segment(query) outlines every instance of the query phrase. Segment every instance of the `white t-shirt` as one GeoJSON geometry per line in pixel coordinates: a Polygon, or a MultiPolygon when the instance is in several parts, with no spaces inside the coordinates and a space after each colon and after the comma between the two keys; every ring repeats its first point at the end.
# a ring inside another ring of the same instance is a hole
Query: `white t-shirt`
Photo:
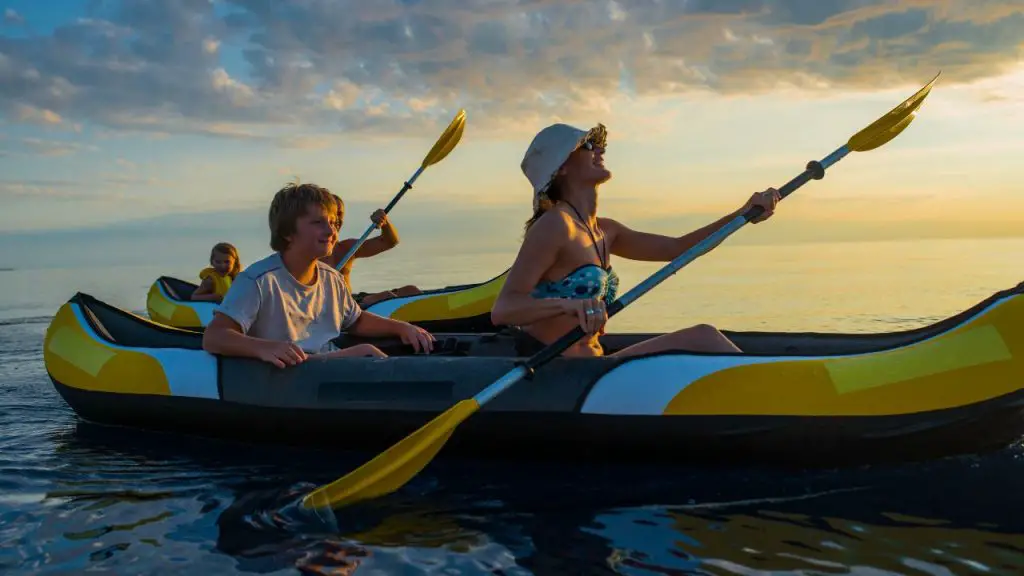
{"type": "Polygon", "coordinates": [[[275,253],[252,264],[238,274],[216,311],[230,317],[241,326],[243,333],[253,337],[294,343],[308,353],[326,352],[332,348],[330,341],[357,321],[362,311],[352,296],[338,271],[318,260],[314,285],[303,285],[286,268],[279,253],[275,253]]]}

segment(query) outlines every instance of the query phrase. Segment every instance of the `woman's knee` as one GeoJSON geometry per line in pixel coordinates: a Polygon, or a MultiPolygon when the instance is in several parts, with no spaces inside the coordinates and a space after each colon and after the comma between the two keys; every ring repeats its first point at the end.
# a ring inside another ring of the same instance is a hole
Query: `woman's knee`
{"type": "Polygon", "coordinates": [[[723,337],[722,333],[714,326],[709,324],[698,324],[686,329],[695,337],[701,339],[719,339],[723,337]]]}
{"type": "Polygon", "coordinates": [[[734,352],[739,350],[720,330],[709,324],[698,324],[676,332],[676,342],[679,347],[701,351],[722,352],[734,352]]]}

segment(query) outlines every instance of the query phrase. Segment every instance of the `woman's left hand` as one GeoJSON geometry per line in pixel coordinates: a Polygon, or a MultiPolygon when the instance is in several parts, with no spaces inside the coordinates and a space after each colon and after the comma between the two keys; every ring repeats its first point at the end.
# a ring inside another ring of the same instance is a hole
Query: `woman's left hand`
{"type": "Polygon", "coordinates": [[[761,192],[754,193],[740,211],[744,213],[754,206],[760,206],[765,210],[762,214],[750,221],[752,223],[759,223],[771,217],[778,202],[781,201],[781,197],[775,188],[769,188],[761,192]]]}

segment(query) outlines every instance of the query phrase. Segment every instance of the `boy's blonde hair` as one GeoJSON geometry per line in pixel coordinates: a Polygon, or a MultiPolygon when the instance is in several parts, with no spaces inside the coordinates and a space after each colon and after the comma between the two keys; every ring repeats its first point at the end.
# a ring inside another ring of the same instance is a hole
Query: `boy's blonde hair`
{"type": "Polygon", "coordinates": [[[275,194],[270,207],[268,217],[271,234],[270,246],[274,251],[283,252],[288,246],[287,237],[295,233],[298,218],[306,214],[310,206],[320,207],[333,214],[337,209],[337,203],[333,195],[327,188],[308,183],[304,184],[293,182],[284,186],[275,194]]]}

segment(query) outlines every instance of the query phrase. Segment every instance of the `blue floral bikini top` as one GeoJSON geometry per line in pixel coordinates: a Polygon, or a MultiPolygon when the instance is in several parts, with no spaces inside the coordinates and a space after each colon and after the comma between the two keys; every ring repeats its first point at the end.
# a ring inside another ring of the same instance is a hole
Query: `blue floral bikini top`
{"type": "MultiPolygon", "coordinates": [[[[594,234],[581,216],[580,219],[591,238],[601,264],[586,264],[577,268],[568,274],[561,280],[552,281],[542,280],[531,293],[532,297],[541,298],[583,299],[596,298],[604,300],[606,306],[614,302],[618,291],[619,279],[617,273],[608,266],[606,258],[598,247],[594,234]]],[[[570,203],[569,205],[579,217],[579,213],[570,203]]]]}
{"type": "Polygon", "coordinates": [[[614,270],[603,268],[595,264],[587,264],[576,269],[560,281],[541,281],[532,292],[532,296],[536,298],[555,298],[574,299],[601,298],[607,306],[615,301],[618,289],[619,279],[614,270]]]}

